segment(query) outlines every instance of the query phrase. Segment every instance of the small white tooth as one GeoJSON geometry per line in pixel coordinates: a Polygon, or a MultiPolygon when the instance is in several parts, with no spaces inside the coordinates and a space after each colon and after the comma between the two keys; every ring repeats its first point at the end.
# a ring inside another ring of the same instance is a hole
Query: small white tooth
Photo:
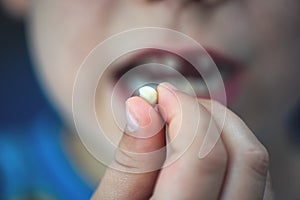
{"type": "Polygon", "coordinates": [[[166,65],[167,66],[171,67],[176,70],[179,71],[181,68],[182,67],[181,64],[180,60],[172,56],[165,56],[163,57],[162,58],[162,64],[166,65]]]}
{"type": "Polygon", "coordinates": [[[152,88],[154,87],[146,86],[144,86],[139,89],[139,96],[146,100],[146,101],[152,105],[158,104],[157,103],[157,93],[156,89],[152,88]]]}

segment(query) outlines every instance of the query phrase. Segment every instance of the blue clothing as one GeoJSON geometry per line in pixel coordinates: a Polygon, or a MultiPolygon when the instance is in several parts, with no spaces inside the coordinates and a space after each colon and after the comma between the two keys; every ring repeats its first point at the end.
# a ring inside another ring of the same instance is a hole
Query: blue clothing
{"type": "Polygon", "coordinates": [[[0,199],[50,199],[78,199],[90,199],[93,189],[82,179],[69,162],[61,144],[60,123],[45,115],[40,115],[28,130],[22,130],[22,134],[19,130],[0,131],[0,181],[1,185],[0,194],[0,199]]]}
{"type": "Polygon", "coordinates": [[[61,124],[39,87],[33,71],[25,37],[24,22],[18,22],[8,18],[0,12],[0,31],[1,35],[0,42],[0,136],[0,199],[72,199],[89,199],[93,190],[81,177],[79,172],[75,170],[69,161],[62,147],[61,141],[61,124]]]}

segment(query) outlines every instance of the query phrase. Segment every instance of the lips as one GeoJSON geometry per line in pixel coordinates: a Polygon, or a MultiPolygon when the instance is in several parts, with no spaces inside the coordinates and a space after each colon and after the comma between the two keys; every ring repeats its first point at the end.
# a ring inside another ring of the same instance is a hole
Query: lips
{"type": "MultiPolygon", "coordinates": [[[[124,98],[128,98],[133,94],[135,90],[144,85],[151,83],[169,82],[184,92],[204,98],[210,98],[211,90],[216,93],[221,90],[225,90],[222,84],[220,85],[220,74],[224,83],[227,99],[227,103],[231,103],[237,95],[242,83],[244,67],[238,62],[212,50],[205,50],[208,52],[185,49],[187,50],[172,53],[167,51],[155,49],[147,49],[131,53],[133,55],[127,55],[127,58],[117,64],[113,73],[114,80],[118,91],[122,96],[124,98]],[[209,85],[210,91],[208,91],[208,86],[209,85]]],[[[218,97],[215,98],[219,101],[218,97]]]]}

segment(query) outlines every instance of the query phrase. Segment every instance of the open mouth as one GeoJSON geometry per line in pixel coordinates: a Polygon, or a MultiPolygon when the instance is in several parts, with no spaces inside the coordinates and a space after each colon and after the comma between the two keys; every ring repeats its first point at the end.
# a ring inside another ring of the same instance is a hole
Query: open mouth
{"type": "Polygon", "coordinates": [[[210,91],[208,89],[208,83],[210,86],[210,90],[218,91],[225,88],[226,94],[228,102],[237,93],[237,89],[241,84],[241,76],[243,69],[242,65],[236,61],[235,61],[213,51],[208,50],[209,57],[207,53],[191,50],[187,50],[181,53],[183,57],[168,51],[156,49],[147,49],[145,50],[137,51],[125,61],[117,65],[116,69],[114,72],[114,80],[121,88],[121,93],[127,97],[131,96],[136,89],[144,85],[151,83],[155,83],[168,82],[174,85],[181,90],[187,93],[198,96],[196,97],[210,98],[210,91]],[[220,76],[224,85],[220,85],[220,76]],[[197,65],[197,69],[192,63],[197,65]]]}

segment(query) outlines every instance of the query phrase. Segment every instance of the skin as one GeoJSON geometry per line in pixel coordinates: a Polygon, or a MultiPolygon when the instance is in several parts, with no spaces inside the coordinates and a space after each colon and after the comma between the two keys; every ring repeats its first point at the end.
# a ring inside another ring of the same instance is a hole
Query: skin
{"type": "MultiPolygon", "coordinates": [[[[132,28],[151,26],[170,28],[185,33],[197,41],[241,62],[247,67],[247,71],[242,91],[230,109],[237,113],[243,120],[231,112],[226,120],[226,125],[221,138],[209,156],[203,160],[195,159],[195,149],[199,150],[203,133],[199,132],[199,141],[194,143],[195,147],[169,168],[164,168],[158,177],[158,171],[147,174],[136,175],[108,169],[94,197],[101,199],[109,198],[126,199],[135,193],[138,199],[148,198],[153,194],[152,199],[163,197],[170,199],[176,190],[176,195],[183,198],[224,199],[260,199],[265,194],[270,194],[269,188],[265,190],[269,157],[260,141],[264,143],[271,154],[271,173],[274,181],[273,186],[278,198],[295,198],[299,196],[296,173],[299,166],[299,154],[288,142],[288,128],[286,124],[287,118],[298,102],[300,96],[295,92],[300,82],[299,76],[300,72],[298,55],[299,49],[299,4],[298,0],[236,1],[209,1],[209,6],[203,1],[172,1],[168,0],[154,1],[93,0],[88,2],[84,0],[67,1],[51,0],[32,0],[28,5],[27,13],[28,19],[28,34],[33,57],[36,63],[36,72],[42,84],[55,105],[65,119],[67,127],[73,128],[70,124],[72,113],[71,105],[72,91],[75,75],[82,61],[94,46],[113,34],[132,28]],[[176,176],[187,177],[192,177],[174,184],[176,176]],[[178,167],[184,170],[178,170],[175,177],[171,170],[178,167]],[[126,180],[126,185],[116,184],[118,180],[126,180]],[[216,166],[208,170],[208,166],[216,166]],[[255,139],[254,133],[260,140],[255,139]],[[179,195],[192,195],[188,197],[179,195]],[[237,139],[236,132],[240,135],[237,139]],[[252,129],[247,127],[244,122],[252,129]]],[[[108,71],[107,79],[102,82],[97,92],[97,99],[105,96],[112,89],[111,76],[108,71]]],[[[208,102],[199,100],[199,112],[210,118],[211,113],[208,105],[216,102],[208,102]]],[[[151,149],[130,149],[134,151],[145,151],[161,146],[159,137],[145,141],[151,149]]],[[[178,115],[178,104],[173,103],[171,108],[164,103],[163,97],[159,103],[164,107],[167,113],[172,112],[174,116],[178,115]]],[[[184,107],[188,107],[192,97],[175,91],[184,107]]],[[[97,114],[102,117],[109,112],[102,101],[97,101],[97,114]]],[[[140,142],[138,139],[132,139],[126,134],[121,139],[120,146],[140,142]]],[[[158,94],[172,102],[172,95],[161,86],[158,94]]],[[[129,105],[134,109],[136,104],[137,99],[133,99],[129,105]]],[[[169,125],[175,123],[175,117],[166,120],[169,125]]],[[[184,115],[185,120],[193,120],[193,115],[184,115]]],[[[218,116],[212,116],[217,127],[219,122],[218,116]]],[[[120,130],[110,129],[111,136],[120,130]]],[[[97,174],[97,169],[86,170],[97,174]]],[[[190,132],[187,126],[186,133],[190,132]]]]}
{"type": "MultiPolygon", "coordinates": [[[[186,138],[193,134],[193,128],[183,125],[179,128],[178,124],[181,124],[181,119],[188,119],[190,115],[197,116],[197,112],[202,113],[197,134],[193,143],[183,156],[174,163],[161,170],[143,174],[125,173],[112,169],[108,169],[99,187],[94,196],[94,199],[130,199],[130,197],[137,199],[238,199],[263,199],[265,189],[268,165],[268,154],[266,150],[242,121],[236,115],[229,111],[227,119],[223,130],[222,139],[218,141],[211,152],[205,157],[201,159],[196,159],[202,142],[205,135],[205,131],[211,117],[210,104],[215,104],[220,113],[225,107],[218,103],[208,100],[198,100],[188,95],[177,90],[171,89],[169,85],[163,83],[158,86],[159,100],[158,105],[164,108],[164,118],[169,127],[169,135],[171,142],[180,128],[186,138]],[[199,109],[194,109],[197,104],[199,109]]],[[[125,146],[126,150],[134,152],[148,152],[153,150],[152,147],[160,148],[164,137],[164,129],[153,137],[146,139],[138,139],[127,131],[120,142],[120,146],[125,146]],[[136,145],[141,142],[143,145],[136,145]]],[[[123,159],[117,156],[114,166],[118,165],[129,170],[134,167],[139,167],[140,162],[147,162],[147,160],[138,160],[124,152],[121,157],[127,157],[123,159]]],[[[150,107],[152,109],[149,104],[137,97],[133,97],[126,102],[128,107],[136,112],[139,110],[147,110],[142,107],[150,107]]],[[[184,147],[184,140],[175,141],[172,145],[173,150],[172,154],[176,154],[182,152],[184,147]]],[[[222,119],[221,115],[214,116],[213,122],[218,127],[222,127],[222,119]]],[[[136,116],[140,123],[144,123],[148,121],[145,113],[136,116]]],[[[145,131],[142,127],[139,131],[139,135],[147,135],[150,131],[145,131]]],[[[180,131],[177,136],[180,136],[180,131]]]]}

